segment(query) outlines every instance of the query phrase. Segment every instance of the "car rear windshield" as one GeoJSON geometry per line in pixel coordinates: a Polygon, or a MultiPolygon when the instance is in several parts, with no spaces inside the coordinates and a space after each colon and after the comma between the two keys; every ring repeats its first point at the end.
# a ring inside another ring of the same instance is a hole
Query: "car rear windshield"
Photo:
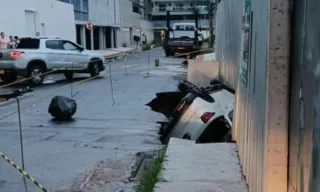
{"type": "Polygon", "coordinates": [[[39,39],[31,38],[22,38],[17,46],[17,49],[39,49],[40,44],[40,40],[39,39]]]}

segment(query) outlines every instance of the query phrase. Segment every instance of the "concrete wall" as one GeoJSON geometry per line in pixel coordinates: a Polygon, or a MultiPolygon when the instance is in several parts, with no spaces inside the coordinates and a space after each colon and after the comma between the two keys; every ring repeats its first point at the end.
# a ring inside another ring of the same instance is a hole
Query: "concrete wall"
{"type": "Polygon", "coordinates": [[[241,20],[244,7],[244,0],[230,0],[226,1],[222,0],[218,5],[216,29],[216,57],[220,64],[220,76],[221,80],[232,87],[236,89],[236,101],[233,126],[233,136],[237,143],[239,151],[240,160],[250,191],[255,192],[287,192],[287,172],[288,166],[287,162],[288,138],[288,96],[289,90],[288,86],[289,72],[289,44],[290,40],[289,25],[289,3],[285,0],[251,0],[252,21],[251,28],[249,24],[247,28],[243,27],[241,20]],[[243,37],[244,33],[243,29],[251,30],[249,34],[248,61],[244,62],[243,51],[248,49],[243,49],[244,40],[243,37]]]}
{"type": "Polygon", "coordinates": [[[3,0],[0,15],[0,30],[5,32],[7,35],[30,36],[30,35],[34,36],[37,34],[27,34],[33,31],[40,32],[40,35],[53,36],[60,36],[74,41],[76,40],[75,25],[75,21],[73,9],[73,6],[69,4],[54,0],[30,0],[26,1],[16,0],[3,0]],[[25,11],[34,11],[35,15],[35,26],[32,28],[27,28],[32,26],[26,26],[26,20],[25,11]],[[14,15],[14,18],[11,16],[14,15]]]}
{"type": "Polygon", "coordinates": [[[121,23],[116,23],[118,14],[116,14],[116,0],[107,0],[109,1],[103,0],[98,0],[92,1],[93,0],[89,1],[89,11],[90,9],[89,15],[89,19],[94,25],[103,26],[117,26],[121,23]]]}
{"type": "Polygon", "coordinates": [[[126,43],[127,46],[132,46],[132,38],[135,34],[140,36],[140,15],[136,13],[133,12],[132,6],[132,2],[128,0],[116,0],[119,1],[120,21],[120,29],[117,30],[117,41],[119,46],[122,46],[123,43],[126,43]],[[130,32],[130,28],[132,28],[131,33],[130,32]]]}
{"type": "Polygon", "coordinates": [[[142,33],[145,33],[147,37],[147,43],[152,43],[154,39],[153,23],[149,21],[141,20],[141,27],[142,33]]]}
{"type": "Polygon", "coordinates": [[[140,28],[140,15],[136,13],[133,12],[132,3],[131,1],[127,0],[119,0],[120,4],[120,26],[123,27],[131,27],[140,28]]]}

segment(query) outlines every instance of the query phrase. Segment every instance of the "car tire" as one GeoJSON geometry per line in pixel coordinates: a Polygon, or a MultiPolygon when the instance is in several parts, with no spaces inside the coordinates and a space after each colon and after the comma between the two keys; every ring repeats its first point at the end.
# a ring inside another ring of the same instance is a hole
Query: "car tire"
{"type": "Polygon", "coordinates": [[[16,73],[8,73],[10,74],[5,74],[0,76],[1,80],[6,84],[8,84],[16,81],[18,77],[18,74],[16,73]]]}
{"type": "Polygon", "coordinates": [[[35,85],[40,85],[42,84],[44,80],[44,76],[43,74],[45,71],[44,67],[40,65],[32,65],[28,70],[27,78],[32,78],[29,81],[31,85],[37,86],[35,85]]]}
{"type": "Polygon", "coordinates": [[[170,55],[170,53],[166,51],[165,53],[165,57],[169,57],[170,55]]]}
{"type": "Polygon", "coordinates": [[[73,77],[74,73],[72,72],[65,72],[64,74],[65,78],[69,81],[72,81],[73,79],[73,77]]]}
{"type": "Polygon", "coordinates": [[[89,72],[90,72],[91,77],[95,77],[100,75],[100,72],[99,63],[100,62],[97,61],[93,62],[90,66],[89,72]]]}

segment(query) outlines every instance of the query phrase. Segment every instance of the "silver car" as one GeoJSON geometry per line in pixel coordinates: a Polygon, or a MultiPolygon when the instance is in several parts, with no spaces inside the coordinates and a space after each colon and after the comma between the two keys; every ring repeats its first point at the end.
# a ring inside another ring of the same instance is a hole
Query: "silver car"
{"type": "Polygon", "coordinates": [[[20,39],[20,41],[16,49],[0,49],[0,77],[4,83],[10,83],[15,81],[20,76],[29,78],[31,84],[36,85],[42,84],[44,77],[48,72],[57,73],[63,73],[68,80],[72,79],[74,73],[90,73],[91,76],[98,76],[105,68],[105,62],[104,57],[101,53],[87,50],[74,42],[57,37],[25,37],[20,39]]]}

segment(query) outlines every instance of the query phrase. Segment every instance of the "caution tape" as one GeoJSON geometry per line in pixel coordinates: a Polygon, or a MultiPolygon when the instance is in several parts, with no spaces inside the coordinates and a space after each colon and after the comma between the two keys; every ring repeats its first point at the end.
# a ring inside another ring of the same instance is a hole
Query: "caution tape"
{"type": "MultiPolygon", "coordinates": [[[[30,78],[25,78],[15,81],[11,83],[10,83],[0,86],[0,89],[12,86],[13,85],[21,83],[27,81],[31,80],[35,77],[28,77],[30,78]]],[[[189,52],[167,57],[163,57],[166,58],[175,58],[180,56],[189,55],[195,53],[197,53],[208,50],[210,50],[213,48],[208,48],[206,49],[202,49],[195,51],[189,52]]],[[[38,76],[45,76],[56,72],[60,69],[55,69],[57,70],[51,70],[41,74],[38,76]]],[[[66,68],[62,67],[60,68],[68,69],[76,67],[78,65],[82,65],[87,63],[75,63],[71,65],[73,66],[64,67],[66,68]]],[[[89,65],[91,63],[97,62],[95,61],[99,61],[102,59],[99,59],[95,60],[89,61],[89,65]]],[[[106,56],[103,58],[106,60],[114,57],[115,56],[110,57],[106,56]]],[[[126,52],[122,52],[125,56],[126,57],[128,53],[126,52]]]]}
{"type": "MultiPolygon", "coordinates": [[[[68,69],[72,69],[78,65],[80,65],[80,66],[84,64],[87,64],[86,62],[84,63],[75,63],[70,66],[65,67],[61,67],[61,68],[48,71],[39,75],[39,77],[44,76],[57,72],[59,70],[63,69],[67,70],[68,69]]],[[[29,77],[27,78],[23,78],[19,80],[0,86],[0,89],[12,86],[13,85],[21,83],[27,81],[31,80],[35,77],[29,77]]],[[[101,59],[97,59],[95,60],[90,60],[88,64],[93,63],[99,61],[101,61],[101,59]]],[[[105,56],[107,57],[104,57],[105,61],[106,60],[110,57],[105,56]]],[[[125,54],[126,54],[126,52],[122,53],[125,54]]]]}
{"type": "Polygon", "coordinates": [[[39,183],[24,170],[17,165],[10,159],[1,152],[0,151],[0,156],[13,166],[13,167],[19,171],[22,175],[28,179],[35,185],[44,192],[49,192],[44,186],[39,183]]]}
{"type": "MultiPolygon", "coordinates": [[[[25,109],[29,107],[34,105],[34,104],[38,103],[43,100],[48,98],[54,94],[55,93],[60,91],[61,90],[66,89],[64,88],[68,87],[73,84],[73,85],[83,83],[87,81],[89,81],[98,77],[100,76],[96,76],[80,81],[76,82],[72,82],[61,87],[55,90],[49,94],[43,97],[35,102],[25,106],[20,109],[20,112],[25,109]]],[[[209,50],[212,48],[203,49],[191,52],[185,53],[179,55],[171,56],[173,57],[168,57],[166,58],[170,58],[177,57],[183,55],[187,55],[193,53],[201,52],[202,51],[209,50]]],[[[18,109],[17,111],[12,112],[6,115],[1,117],[0,120],[2,120],[8,117],[17,113],[18,113],[18,109]]],[[[2,88],[1,86],[0,88],[2,88]]]]}
{"type": "MultiPolygon", "coordinates": [[[[20,113],[23,110],[36,104],[43,100],[48,98],[53,95],[53,94],[58,92],[68,87],[73,84],[74,85],[83,83],[99,77],[100,76],[95,76],[87,79],[85,79],[81,81],[70,83],[56,89],[49,94],[43,97],[38,100],[37,101],[25,106],[20,109],[20,113]]],[[[1,117],[0,120],[2,120],[6,118],[19,112],[18,110],[13,112],[12,112],[6,115],[1,117]]]]}

